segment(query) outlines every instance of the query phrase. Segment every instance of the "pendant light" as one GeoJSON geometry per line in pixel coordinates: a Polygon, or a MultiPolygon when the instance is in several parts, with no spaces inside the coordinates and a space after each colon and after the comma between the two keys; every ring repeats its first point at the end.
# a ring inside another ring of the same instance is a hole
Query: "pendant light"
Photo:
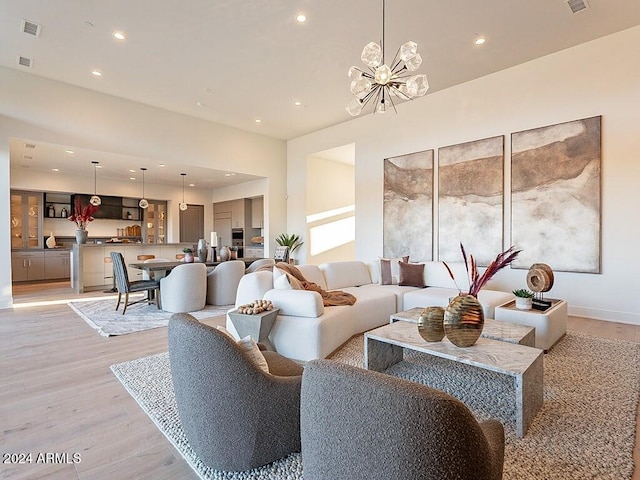
{"type": "Polygon", "coordinates": [[[182,201],[183,202],[179,203],[179,209],[182,211],[184,211],[188,209],[188,206],[184,199],[185,189],[185,176],[188,174],[184,173],[181,173],[183,186],[183,196],[182,201]]]}
{"type": "Polygon", "coordinates": [[[143,167],[139,168],[142,172],[142,188],[143,186],[142,194],[142,198],[139,202],[139,207],[143,209],[144,209],[148,208],[149,204],[147,200],[145,199],[144,184],[145,184],[144,175],[147,168],[143,167]]]}
{"type": "Polygon", "coordinates": [[[99,163],[98,161],[93,161],[91,162],[94,166],[94,195],[90,198],[89,202],[94,206],[100,206],[101,204],[101,199],[97,194],[97,170],[99,163]]]}

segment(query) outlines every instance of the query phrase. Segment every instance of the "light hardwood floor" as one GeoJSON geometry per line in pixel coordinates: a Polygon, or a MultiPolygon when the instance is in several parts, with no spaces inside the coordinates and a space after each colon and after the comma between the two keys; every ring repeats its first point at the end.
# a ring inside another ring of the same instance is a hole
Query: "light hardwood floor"
{"type": "MultiPolygon", "coordinates": [[[[1,453],[31,453],[33,464],[1,464],[0,478],[15,479],[116,479],[198,479],[196,475],[135,402],[109,370],[110,365],[167,350],[167,328],[162,328],[116,337],[101,337],[75,314],[65,303],[34,306],[34,302],[61,301],[80,296],[72,293],[65,283],[15,286],[14,291],[15,308],[0,311],[0,426],[1,453]],[[36,463],[38,453],[81,453],[81,463],[36,463]]],[[[640,342],[640,327],[580,318],[570,317],[569,329],[598,336],[640,342]]],[[[640,480],[640,429],[637,428],[634,455],[636,467],[633,480],[640,480]]],[[[99,292],[90,295],[106,295],[99,292]]]]}

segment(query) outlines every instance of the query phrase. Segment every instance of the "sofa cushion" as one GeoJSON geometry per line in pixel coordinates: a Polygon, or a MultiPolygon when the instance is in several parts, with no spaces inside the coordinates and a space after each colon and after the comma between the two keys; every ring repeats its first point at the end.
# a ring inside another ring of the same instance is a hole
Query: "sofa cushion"
{"type": "Polygon", "coordinates": [[[324,263],[319,266],[320,270],[323,272],[328,290],[344,289],[346,287],[355,287],[372,283],[368,268],[365,263],[360,261],[343,261],[339,262],[324,263]]]}
{"type": "Polygon", "coordinates": [[[447,265],[450,267],[455,278],[455,283],[452,279],[443,263],[438,261],[426,261],[425,264],[424,277],[425,275],[425,285],[429,287],[436,287],[447,288],[464,291],[468,291],[469,287],[469,279],[463,262],[447,262],[447,265]]]}
{"type": "Polygon", "coordinates": [[[244,275],[240,280],[236,295],[235,307],[237,307],[251,303],[257,299],[262,299],[265,293],[273,288],[273,274],[269,271],[258,271],[244,275]]]}
{"type": "Polygon", "coordinates": [[[323,300],[320,294],[314,291],[300,290],[282,290],[275,289],[267,291],[263,298],[272,302],[274,307],[280,309],[279,315],[285,315],[314,318],[321,316],[324,312],[324,308],[323,300]]]}
{"type": "MultiPolygon", "coordinates": [[[[304,289],[300,281],[293,276],[288,273],[283,274],[278,276],[274,281],[274,289],[295,290],[300,290],[304,289]]],[[[278,269],[274,268],[274,270],[280,270],[278,269]]]]}
{"type": "Polygon", "coordinates": [[[414,290],[405,294],[404,299],[404,311],[416,307],[423,307],[434,306],[447,307],[449,303],[449,299],[458,295],[459,292],[455,289],[451,288],[427,287],[428,288],[414,290]]]}
{"type": "Polygon", "coordinates": [[[424,269],[425,265],[422,263],[409,263],[399,262],[399,280],[398,285],[403,286],[411,286],[421,288],[425,287],[424,274],[424,269]]]}
{"type": "Polygon", "coordinates": [[[395,294],[384,286],[376,285],[376,289],[372,283],[361,287],[347,287],[342,290],[355,296],[357,300],[355,304],[351,306],[352,312],[350,321],[354,329],[353,334],[359,333],[389,323],[390,317],[396,311],[396,301],[395,294]]]}
{"type": "Polygon", "coordinates": [[[237,343],[241,350],[246,353],[252,363],[253,363],[265,372],[269,374],[269,367],[263,355],[255,341],[250,337],[252,336],[248,335],[240,339],[237,343]]]}
{"type": "Polygon", "coordinates": [[[400,270],[400,263],[408,263],[409,259],[409,255],[401,257],[392,259],[380,258],[380,279],[379,284],[386,285],[399,284],[400,270]]]}
{"type": "Polygon", "coordinates": [[[297,267],[307,281],[312,282],[316,284],[324,290],[327,290],[327,285],[323,273],[317,265],[306,264],[304,265],[298,265],[297,267]]]}
{"type": "Polygon", "coordinates": [[[396,312],[399,312],[405,310],[404,305],[404,295],[409,292],[416,290],[416,287],[393,285],[380,285],[376,283],[372,283],[374,284],[365,285],[357,288],[360,290],[368,290],[389,292],[396,296],[396,312]]]}

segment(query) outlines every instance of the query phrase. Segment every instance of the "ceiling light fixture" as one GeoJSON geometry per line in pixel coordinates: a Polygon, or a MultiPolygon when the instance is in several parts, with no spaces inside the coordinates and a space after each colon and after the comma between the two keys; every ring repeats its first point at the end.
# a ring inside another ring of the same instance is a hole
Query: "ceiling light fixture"
{"type": "Polygon", "coordinates": [[[65,153],[69,154],[73,154],[75,153],[74,150],[68,149],[64,151],[66,152],[65,153]]]}
{"type": "Polygon", "coordinates": [[[307,18],[306,15],[302,14],[298,14],[300,15],[297,15],[296,19],[299,23],[303,23],[306,22],[307,18]]]}
{"type": "Polygon", "coordinates": [[[98,70],[94,70],[90,73],[92,73],[92,75],[97,76],[102,76],[102,72],[98,70]]]}
{"type": "Polygon", "coordinates": [[[262,120],[261,119],[257,119],[256,118],[255,123],[262,123],[262,120]]]}
{"type": "Polygon", "coordinates": [[[121,32],[117,31],[113,33],[113,37],[118,40],[125,40],[126,38],[125,34],[121,32]]]}
{"type": "Polygon", "coordinates": [[[182,211],[184,211],[188,209],[188,205],[186,204],[184,199],[185,189],[185,176],[188,174],[184,173],[181,173],[183,186],[183,196],[182,201],[183,202],[179,203],[179,209],[182,211]]]}
{"type": "Polygon", "coordinates": [[[145,171],[148,169],[144,167],[139,168],[142,172],[142,198],[139,202],[139,207],[143,209],[144,209],[148,208],[149,204],[148,202],[145,198],[145,188],[144,190],[145,184],[145,171]]]}
{"type": "Polygon", "coordinates": [[[389,67],[385,62],[385,0],[383,0],[382,21],[382,39],[380,43],[371,42],[364,47],[360,58],[369,70],[363,70],[353,65],[349,70],[348,75],[352,79],[350,88],[355,97],[348,103],[346,110],[350,115],[355,116],[359,115],[367,104],[373,99],[374,112],[385,113],[391,107],[396,110],[392,96],[404,100],[411,100],[425,95],[429,87],[427,78],[425,74],[413,75],[408,74],[419,68],[422,62],[422,57],[417,51],[417,44],[412,41],[404,43],[397,51],[389,67]]]}
{"type": "Polygon", "coordinates": [[[90,198],[89,202],[94,206],[100,206],[101,204],[101,199],[97,194],[97,170],[99,162],[97,161],[93,161],[91,162],[94,166],[94,195],[90,198]]]}
{"type": "Polygon", "coordinates": [[[303,103],[299,101],[295,101],[294,104],[296,106],[301,106],[302,104],[303,103]]]}
{"type": "Polygon", "coordinates": [[[484,37],[477,35],[476,34],[475,45],[481,45],[485,43],[486,41],[486,39],[484,37]]]}

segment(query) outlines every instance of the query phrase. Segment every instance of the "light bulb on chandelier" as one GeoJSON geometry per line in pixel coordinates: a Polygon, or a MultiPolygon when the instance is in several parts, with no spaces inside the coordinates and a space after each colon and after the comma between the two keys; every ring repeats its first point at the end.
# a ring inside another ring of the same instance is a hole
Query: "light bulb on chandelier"
{"type": "Polygon", "coordinates": [[[371,42],[364,47],[360,58],[368,69],[364,70],[355,66],[350,67],[348,75],[351,79],[350,89],[355,97],[348,103],[346,110],[350,115],[355,116],[359,115],[367,104],[373,99],[374,112],[385,113],[391,107],[396,110],[393,97],[403,100],[411,100],[425,95],[429,87],[427,78],[425,74],[412,75],[411,73],[418,69],[422,63],[422,57],[417,51],[417,44],[412,41],[407,42],[399,48],[389,67],[385,62],[385,0],[383,1],[382,23],[383,23],[381,44],[371,42]]]}
{"type": "Polygon", "coordinates": [[[91,162],[94,166],[94,195],[90,198],[89,202],[94,206],[100,206],[101,204],[101,199],[97,194],[97,170],[99,162],[97,161],[93,161],[91,162]]]}
{"type": "Polygon", "coordinates": [[[181,173],[183,186],[183,191],[182,202],[179,203],[179,209],[182,211],[186,211],[188,208],[188,206],[184,199],[185,189],[185,179],[186,173],[181,173]]]}
{"type": "Polygon", "coordinates": [[[143,209],[144,209],[148,208],[149,204],[147,200],[145,198],[145,192],[144,188],[145,184],[145,171],[148,169],[144,167],[139,168],[142,172],[142,198],[139,202],[139,207],[143,209]]]}

